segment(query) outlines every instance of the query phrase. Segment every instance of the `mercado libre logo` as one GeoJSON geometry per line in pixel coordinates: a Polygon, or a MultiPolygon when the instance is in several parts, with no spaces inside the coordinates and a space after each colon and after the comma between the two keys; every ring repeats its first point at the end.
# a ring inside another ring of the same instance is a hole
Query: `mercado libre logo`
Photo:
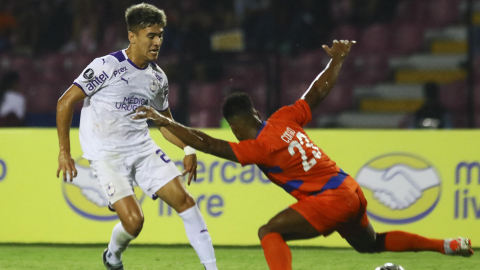
{"type": "Polygon", "coordinates": [[[438,203],[441,195],[441,181],[438,173],[430,163],[421,158],[411,155],[403,153],[392,153],[375,158],[370,161],[361,168],[355,178],[360,185],[368,202],[367,213],[369,217],[380,222],[391,224],[406,224],[418,221],[431,213],[438,203]]]}
{"type": "MultiPolygon", "coordinates": [[[[92,172],[90,168],[88,160],[81,158],[75,161],[75,163],[78,174],[76,178],[74,178],[72,182],[68,181],[66,182],[62,181],[62,191],[66,202],[73,211],[83,217],[98,221],[109,221],[119,219],[115,212],[111,212],[108,208],[108,201],[92,172]]],[[[141,204],[146,196],[139,187],[135,187],[135,194],[141,204]]]]}

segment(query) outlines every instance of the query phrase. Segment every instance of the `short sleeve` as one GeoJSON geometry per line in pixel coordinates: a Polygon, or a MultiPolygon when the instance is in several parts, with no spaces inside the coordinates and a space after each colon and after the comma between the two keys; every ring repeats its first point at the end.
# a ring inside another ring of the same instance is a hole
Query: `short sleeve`
{"type": "Polygon", "coordinates": [[[240,163],[244,166],[251,164],[266,164],[268,160],[268,156],[269,151],[268,150],[263,143],[257,140],[245,140],[247,141],[242,141],[238,143],[230,142],[229,143],[235,155],[240,163]]]}
{"type": "Polygon", "coordinates": [[[104,58],[96,58],[90,63],[73,83],[74,84],[81,88],[84,93],[88,96],[92,96],[96,92],[106,86],[111,79],[113,77],[111,73],[112,67],[108,64],[104,58]]]}
{"type": "Polygon", "coordinates": [[[162,80],[160,82],[161,86],[159,91],[156,96],[151,102],[151,106],[158,111],[164,111],[168,109],[169,108],[169,104],[168,99],[169,89],[168,80],[166,76],[162,76],[162,80]]]}
{"type": "Polygon", "coordinates": [[[285,120],[290,120],[295,122],[301,126],[304,126],[311,121],[312,117],[311,110],[308,104],[304,99],[300,99],[292,105],[283,107],[273,114],[270,119],[275,118],[279,118],[285,120]]]}

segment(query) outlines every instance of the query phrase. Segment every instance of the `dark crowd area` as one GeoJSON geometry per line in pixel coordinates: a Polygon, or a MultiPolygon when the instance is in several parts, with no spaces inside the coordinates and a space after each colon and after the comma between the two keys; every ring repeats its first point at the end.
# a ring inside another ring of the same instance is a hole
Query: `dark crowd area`
{"type": "MultiPolygon", "coordinates": [[[[375,22],[386,22],[392,19],[399,1],[361,0],[241,0],[231,1],[209,0],[153,0],[147,2],[165,10],[168,20],[162,51],[166,53],[185,53],[197,59],[207,58],[211,55],[210,46],[210,35],[215,32],[240,27],[246,34],[247,51],[279,51],[283,53],[293,53],[304,50],[314,49],[327,38],[330,30],[336,25],[347,23],[358,25],[366,25],[375,22]]],[[[71,52],[102,53],[125,46],[126,30],[124,15],[126,8],[142,1],[122,0],[4,0],[0,2],[0,53],[13,53],[31,56],[55,52],[67,53],[71,52]]]]}
{"type": "MultiPolygon", "coordinates": [[[[222,98],[234,91],[244,91],[250,94],[260,111],[268,116],[276,106],[295,101],[301,93],[294,92],[308,84],[324,67],[328,60],[320,45],[331,44],[333,39],[356,39],[360,41],[345,66],[338,89],[327,105],[319,109],[319,114],[336,114],[348,110],[359,110],[353,96],[354,87],[394,80],[394,75],[387,67],[390,57],[424,51],[427,46],[416,38],[423,36],[427,28],[443,27],[453,23],[463,23],[457,13],[446,17],[451,6],[460,7],[461,0],[420,1],[416,0],[160,0],[147,1],[164,10],[167,16],[164,39],[158,62],[167,74],[170,84],[170,106],[175,118],[183,123],[201,127],[218,127],[222,124],[219,109],[222,98]],[[212,45],[213,37],[218,33],[227,33],[231,30],[241,33],[241,48],[235,51],[218,51],[212,45]],[[220,103],[214,109],[212,103],[220,103]]],[[[23,105],[11,112],[17,119],[2,122],[30,126],[55,126],[56,101],[88,64],[95,58],[128,47],[127,32],[124,14],[127,7],[144,1],[116,0],[0,0],[0,79],[0,106],[8,98],[8,103],[17,102],[23,105]]],[[[77,125],[81,104],[76,107],[73,126],[77,125]]],[[[315,122],[312,127],[321,126],[315,122]]]]}

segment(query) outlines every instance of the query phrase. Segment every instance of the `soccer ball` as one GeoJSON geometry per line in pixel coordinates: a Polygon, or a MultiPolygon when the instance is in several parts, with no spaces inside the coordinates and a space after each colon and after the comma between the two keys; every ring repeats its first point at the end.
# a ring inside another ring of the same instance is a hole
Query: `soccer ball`
{"type": "Polygon", "coordinates": [[[387,263],[382,266],[377,267],[375,270],[405,270],[402,266],[393,264],[394,263],[387,263]]]}

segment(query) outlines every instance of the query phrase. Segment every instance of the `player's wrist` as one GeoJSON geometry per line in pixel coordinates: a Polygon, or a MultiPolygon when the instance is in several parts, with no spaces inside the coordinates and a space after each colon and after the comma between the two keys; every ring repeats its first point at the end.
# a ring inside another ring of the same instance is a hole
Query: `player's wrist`
{"type": "Polygon", "coordinates": [[[187,147],[184,147],[185,156],[189,155],[196,154],[196,150],[193,148],[189,146],[185,146],[187,147]]]}
{"type": "Polygon", "coordinates": [[[338,54],[333,56],[332,59],[332,60],[336,62],[340,62],[344,60],[346,56],[346,54],[344,53],[340,54],[338,54]]]}
{"type": "Polygon", "coordinates": [[[70,151],[70,149],[67,149],[61,148],[59,152],[60,155],[64,155],[71,156],[70,151]]]}

